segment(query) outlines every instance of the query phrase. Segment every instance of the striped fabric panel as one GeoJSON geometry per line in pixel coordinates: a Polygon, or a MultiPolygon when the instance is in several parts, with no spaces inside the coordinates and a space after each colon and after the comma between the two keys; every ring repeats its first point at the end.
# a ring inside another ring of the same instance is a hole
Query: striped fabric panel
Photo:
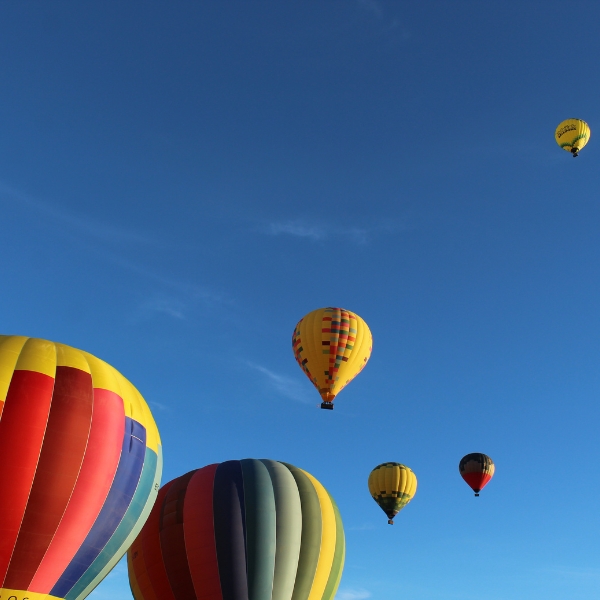
{"type": "Polygon", "coordinates": [[[70,591],[101,552],[110,537],[122,519],[132,499],[141,474],[145,455],[145,429],[127,416],[120,461],[110,491],[99,516],[82,545],[61,577],[50,593],[64,599],[70,591]]]}
{"type": "Polygon", "coordinates": [[[0,496],[0,528],[0,587],[5,587],[4,582],[32,487],[45,434],[52,398],[56,365],[56,352],[52,344],[39,340],[28,340],[23,346],[16,364],[16,368],[11,379],[0,424],[0,488],[3,492],[0,496]],[[22,443],[22,439],[28,439],[27,445],[22,443]]]}
{"type": "Polygon", "coordinates": [[[287,467],[280,463],[272,460],[262,459],[261,461],[268,469],[273,488],[276,513],[276,541],[275,570],[273,578],[272,595],[273,600],[290,600],[292,596],[298,567],[302,533],[302,510],[300,496],[295,479],[287,467]]]}
{"type": "Polygon", "coordinates": [[[194,586],[196,600],[223,600],[219,575],[213,515],[213,500],[215,475],[218,465],[214,464],[195,471],[193,476],[188,485],[184,505],[184,531],[188,565],[194,586]]]}
{"type": "Polygon", "coordinates": [[[93,399],[92,383],[90,374],[75,368],[59,366],[56,371],[54,390],[47,426],[39,461],[18,537],[4,585],[9,588],[27,590],[55,534],[69,502],[79,474],[87,444],[92,419],[93,399]]]}
{"type": "Polygon", "coordinates": [[[305,473],[300,469],[287,463],[283,463],[290,471],[296,482],[301,500],[302,522],[301,545],[295,586],[292,600],[308,600],[314,580],[320,553],[322,529],[322,519],[319,499],[314,486],[305,473]]]}
{"type": "Polygon", "coordinates": [[[158,462],[158,456],[150,449],[146,447],[143,467],[136,491],[123,518],[102,551],[82,576],[77,583],[65,598],[65,600],[74,600],[85,597],[104,577],[108,572],[120,559],[126,551],[125,541],[131,534],[142,514],[157,478],[158,462]],[[110,564],[109,569],[105,568],[110,564]]]}
{"type": "Polygon", "coordinates": [[[168,493],[173,482],[169,482],[160,489],[156,502],[138,539],[141,543],[141,553],[133,557],[133,564],[136,565],[136,561],[143,561],[143,566],[139,570],[145,577],[138,577],[139,586],[145,600],[151,600],[150,588],[160,600],[175,600],[164,564],[160,542],[159,532],[161,512],[164,499],[168,493]]]}
{"type": "Polygon", "coordinates": [[[49,593],[80,548],[98,516],[111,488],[121,454],[125,430],[123,403],[119,396],[106,390],[94,389],[94,399],[92,421],[87,447],[77,482],[64,515],[53,539],[30,585],[31,590],[41,593],[49,593]]]}
{"type": "Polygon", "coordinates": [[[163,500],[159,532],[162,557],[173,594],[178,598],[195,598],[194,586],[188,565],[184,533],[184,503],[187,487],[194,473],[193,471],[174,480],[167,494],[163,500]]]}
{"type": "Polygon", "coordinates": [[[246,514],[246,550],[247,558],[248,590],[249,598],[253,599],[270,598],[272,592],[275,567],[276,534],[276,522],[275,501],[272,481],[267,467],[261,461],[250,459],[240,460],[244,484],[244,499],[246,514]]]}
{"type": "Polygon", "coordinates": [[[336,536],[336,540],[333,560],[331,569],[325,589],[322,595],[322,600],[334,600],[342,575],[345,558],[345,537],[340,512],[333,498],[329,494],[329,498],[333,508],[335,516],[336,536]]]}
{"type": "Polygon", "coordinates": [[[248,586],[246,568],[246,548],[245,544],[246,532],[244,493],[242,471],[239,461],[225,461],[218,466],[215,477],[213,500],[215,534],[220,581],[223,600],[236,600],[248,598],[248,586]]]}

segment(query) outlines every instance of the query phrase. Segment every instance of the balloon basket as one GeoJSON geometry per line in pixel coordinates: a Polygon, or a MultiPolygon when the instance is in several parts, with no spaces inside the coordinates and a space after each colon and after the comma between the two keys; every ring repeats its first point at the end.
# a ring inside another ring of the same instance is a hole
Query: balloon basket
{"type": "Polygon", "coordinates": [[[389,519],[388,522],[388,524],[393,525],[394,523],[392,519],[389,519]]]}
{"type": "Polygon", "coordinates": [[[333,410],[334,408],[334,406],[332,402],[322,402],[320,406],[321,406],[321,409],[333,410]]]}

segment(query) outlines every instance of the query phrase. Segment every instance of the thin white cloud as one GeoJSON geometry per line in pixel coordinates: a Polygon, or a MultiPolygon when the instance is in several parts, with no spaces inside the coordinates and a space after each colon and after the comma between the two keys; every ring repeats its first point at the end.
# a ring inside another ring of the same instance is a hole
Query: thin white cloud
{"type": "Polygon", "coordinates": [[[344,237],[357,244],[363,244],[368,241],[369,231],[366,229],[353,226],[347,227],[326,227],[320,224],[312,224],[299,220],[294,221],[271,222],[262,230],[269,235],[275,236],[288,235],[293,237],[304,238],[310,241],[318,242],[337,237],[344,237]]]}
{"type": "Polygon", "coordinates": [[[386,219],[367,226],[327,226],[319,222],[312,223],[301,219],[272,222],[261,228],[261,232],[273,236],[280,236],[284,235],[306,239],[313,242],[319,242],[336,238],[342,238],[358,245],[363,245],[368,243],[372,237],[382,234],[392,234],[408,228],[405,224],[396,219],[386,219]]]}
{"type": "Polygon", "coordinates": [[[345,588],[338,591],[335,597],[335,600],[364,600],[371,597],[373,595],[369,591],[361,588],[359,589],[345,588]]]}
{"type": "Polygon", "coordinates": [[[357,0],[358,5],[364,8],[369,11],[373,14],[378,18],[383,18],[383,9],[380,3],[376,0],[357,0]]]}
{"type": "Polygon", "coordinates": [[[555,567],[551,567],[540,570],[547,576],[553,575],[567,579],[578,580],[593,580],[600,579],[600,568],[595,568],[591,567],[587,568],[583,568],[566,566],[559,566],[555,567]]]}
{"type": "Polygon", "coordinates": [[[153,313],[162,313],[177,319],[184,319],[185,317],[183,311],[184,306],[182,302],[174,298],[158,297],[154,297],[144,302],[140,307],[141,311],[148,314],[153,313]]]}
{"type": "Polygon", "coordinates": [[[315,241],[325,239],[327,236],[326,232],[320,227],[315,225],[308,225],[299,221],[286,221],[282,222],[274,222],[267,225],[267,233],[276,236],[284,234],[303,238],[309,238],[315,241]]]}
{"type": "Polygon", "coordinates": [[[297,379],[278,374],[260,365],[258,365],[247,361],[248,366],[264,375],[267,383],[275,392],[290,399],[307,404],[313,404],[314,402],[306,392],[305,386],[301,385],[297,379]]]}
{"type": "Polygon", "coordinates": [[[109,223],[77,214],[60,206],[40,200],[0,182],[0,200],[11,203],[32,211],[48,220],[58,223],[74,232],[79,233],[105,243],[157,245],[155,238],[134,230],[117,227],[109,223]]]}
{"type": "Polygon", "coordinates": [[[92,250],[119,267],[154,283],[157,291],[138,305],[135,318],[146,318],[162,314],[178,320],[186,319],[186,312],[199,304],[209,308],[233,305],[232,300],[222,293],[209,287],[164,276],[145,266],[124,257],[124,248],[134,246],[142,246],[160,248],[161,244],[155,237],[137,231],[119,227],[89,217],[76,214],[61,206],[40,200],[0,182],[0,202],[8,203],[35,214],[37,223],[48,223],[50,227],[59,228],[62,234],[67,232],[82,237],[88,242],[93,242],[90,246],[92,250]]]}
{"type": "Polygon", "coordinates": [[[162,403],[154,401],[149,401],[149,403],[152,407],[157,409],[160,411],[170,411],[169,407],[162,403]]]}

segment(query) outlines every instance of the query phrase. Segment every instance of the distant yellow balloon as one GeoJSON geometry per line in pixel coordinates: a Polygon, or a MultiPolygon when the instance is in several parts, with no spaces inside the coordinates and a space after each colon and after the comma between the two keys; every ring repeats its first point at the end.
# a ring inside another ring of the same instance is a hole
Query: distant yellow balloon
{"type": "Polygon", "coordinates": [[[558,145],[565,150],[571,152],[575,158],[581,149],[588,143],[591,133],[589,126],[585,121],[578,119],[567,119],[559,124],[555,132],[555,138],[558,145]]]}
{"type": "Polygon", "coordinates": [[[388,524],[393,524],[393,519],[397,513],[409,503],[415,495],[417,487],[417,479],[413,471],[407,466],[394,462],[387,462],[379,465],[373,469],[369,476],[368,483],[369,490],[373,498],[388,517],[388,524]]]}
{"type": "Polygon", "coordinates": [[[318,391],[323,401],[320,408],[333,409],[333,401],[337,394],[363,369],[370,357],[372,348],[372,336],[369,328],[363,319],[354,313],[341,308],[328,307],[312,311],[300,320],[293,333],[292,344],[296,360],[318,391]]]}

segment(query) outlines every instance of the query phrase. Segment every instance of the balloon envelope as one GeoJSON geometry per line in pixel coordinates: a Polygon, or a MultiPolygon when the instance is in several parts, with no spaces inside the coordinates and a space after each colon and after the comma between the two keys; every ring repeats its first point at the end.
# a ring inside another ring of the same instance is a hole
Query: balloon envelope
{"type": "Polygon", "coordinates": [[[559,124],[555,131],[555,139],[558,145],[565,150],[571,152],[573,156],[577,156],[579,151],[588,143],[591,133],[589,126],[585,121],[578,119],[567,119],[559,124]]]}
{"type": "Polygon", "coordinates": [[[342,574],[345,551],[345,542],[341,519],[335,502],[321,484],[307,472],[288,464],[270,460],[245,459],[213,464],[186,474],[164,485],[149,519],[128,552],[128,567],[131,590],[136,600],[247,600],[252,599],[291,600],[333,600],[342,574]]]}
{"type": "Polygon", "coordinates": [[[479,496],[479,492],[484,488],[494,475],[495,469],[495,465],[490,457],[481,453],[472,453],[463,457],[459,464],[459,471],[462,477],[465,481],[475,492],[475,496],[479,496]]]}
{"type": "Polygon", "coordinates": [[[387,462],[379,465],[373,469],[369,476],[368,483],[369,490],[373,498],[388,517],[388,523],[393,525],[393,519],[397,513],[409,503],[415,495],[417,487],[417,479],[413,471],[408,467],[399,463],[393,462],[387,462]]]}
{"type": "Polygon", "coordinates": [[[157,494],[162,468],[162,458],[159,434],[147,404],[134,386],[110,365],[83,351],[44,340],[19,336],[0,336],[0,485],[3,492],[0,497],[0,598],[7,600],[82,599],[92,591],[124,554],[149,514],[157,494]]]}
{"type": "Polygon", "coordinates": [[[363,369],[370,357],[372,348],[372,335],[365,321],[354,313],[341,308],[328,307],[313,311],[302,318],[296,326],[292,338],[292,346],[296,360],[318,391],[323,401],[322,408],[333,408],[332,403],[336,395],[363,369]]]}

